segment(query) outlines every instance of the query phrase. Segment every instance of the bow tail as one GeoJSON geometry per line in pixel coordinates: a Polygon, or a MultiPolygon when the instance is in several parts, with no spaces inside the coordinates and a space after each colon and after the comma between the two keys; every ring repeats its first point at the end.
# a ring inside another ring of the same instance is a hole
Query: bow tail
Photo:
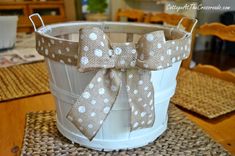
{"type": "Polygon", "coordinates": [[[154,99],[154,92],[153,85],[151,81],[151,72],[147,70],[129,69],[131,70],[127,70],[127,77],[126,75],[127,81],[126,79],[127,85],[127,90],[129,101],[129,102],[131,109],[131,129],[133,132],[133,130],[145,128],[152,127],[155,118],[154,99]]]}
{"type": "Polygon", "coordinates": [[[104,121],[110,112],[115,101],[120,89],[121,81],[118,75],[118,71],[111,69],[102,69],[104,70],[99,70],[91,81],[85,89],[81,96],[80,97],[72,107],[67,115],[67,119],[71,121],[80,131],[83,134],[90,140],[92,140],[96,134],[98,132],[104,121]]]}

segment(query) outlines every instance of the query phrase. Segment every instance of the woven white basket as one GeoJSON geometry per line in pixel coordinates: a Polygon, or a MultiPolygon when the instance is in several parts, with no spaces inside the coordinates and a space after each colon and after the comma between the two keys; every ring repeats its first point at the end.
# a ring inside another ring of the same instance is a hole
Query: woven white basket
{"type": "Polygon", "coordinates": [[[16,16],[0,16],[0,35],[1,33],[0,38],[0,49],[4,49],[11,48],[13,47],[16,41],[16,35],[17,25],[18,17],[16,16]]]}
{"type": "MultiPolygon", "coordinates": [[[[55,61],[48,57],[46,61],[49,73],[51,90],[55,98],[57,115],[57,128],[64,136],[73,142],[79,143],[81,145],[94,149],[99,150],[103,149],[107,151],[111,150],[128,149],[143,146],[153,141],[158,137],[166,130],[168,117],[167,113],[169,102],[175,91],[176,85],[176,78],[181,62],[182,61],[175,62],[170,67],[152,72],[151,80],[154,86],[155,116],[155,121],[153,127],[137,130],[131,132],[130,121],[131,110],[128,103],[127,92],[124,86],[126,86],[125,77],[122,75],[122,86],[119,94],[110,113],[95,137],[90,142],[66,117],[66,116],[73,105],[82,93],[85,87],[88,85],[96,72],[79,73],[76,66],[75,66],[55,61]]],[[[73,23],[68,23],[45,26],[44,24],[40,29],[35,30],[38,34],[38,36],[44,36],[45,38],[56,40],[61,43],[63,41],[67,41],[75,43],[76,39],[73,42],[73,37],[68,39],[61,39],[57,38],[61,32],[61,36],[65,37],[66,35],[64,28],[68,27],[70,28],[66,30],[70,33],[76,32],[78,26],[96,26],[101,27],[105,25],[107,30],[107,25],[118,32],[139,31],[144,32],[147,27],[152,30],[157,29],[172,29],[156,25],[141,24],[119,23],[105,22],[107,23],[96,23],[90,22],[86,23],[82,22],[77,22],[73,23]],[[129,25],[131,27],[121,28],[125,25],[129,25]],[[133,26],[137,26],[135,30],[133,30],[133,26]],[[58,35],[52,35],[53,33],[58,35]]],[[[181,30],[184,34],[189,34],[181,30]]]]}

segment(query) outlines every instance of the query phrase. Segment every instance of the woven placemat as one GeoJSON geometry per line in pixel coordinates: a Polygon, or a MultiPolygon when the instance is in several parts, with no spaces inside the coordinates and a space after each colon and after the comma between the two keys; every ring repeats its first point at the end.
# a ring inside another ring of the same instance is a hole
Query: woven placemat
{"type": "Polygon", "coordinates": [[[44,62],[41,62],[37,63],[27,64],[17,65],[13,66],[4,68],[0,68],[0,102],[13,99],[30,96],[44,93],[49,92],[48,81],[48,77],[46,69],[45,64],[44,62]]]}
{"type": "Polygon", "coordinates": [[[171,101],[175,104],[192,111],[211,119],[227,113],[231,112],[235,110],[235,83],[230,82],[219,79],[205,74],[189,70],[182,68],[177,78],[177,85],[176,92],[171,101]]]}
{"type": "Polygon", "coordinates": [[[27,114],[26,125],[24,140],[22,149],[21,154],[25,156],[32,155],[99,155],[117,155],[115,156],[123,155],[121,156],[138,155],[142,156],[149,155],[187,155],[191,156],[196,155],[221,155],[231,155],[218,144],[211,139],[199,128],[185,117],[180,111],[179,109],[172,105],[169,111],[169,123],[167,131],[158,139],[154,142],[148,145],[143,147],[130,150],[125,150],[109,152],[97,151],[82,147],[77,144],[73,144],[59,133],[56,127],[55,115],[55,111],[51,111],[45,112],[46,111],[31,113],[27,114]]]}

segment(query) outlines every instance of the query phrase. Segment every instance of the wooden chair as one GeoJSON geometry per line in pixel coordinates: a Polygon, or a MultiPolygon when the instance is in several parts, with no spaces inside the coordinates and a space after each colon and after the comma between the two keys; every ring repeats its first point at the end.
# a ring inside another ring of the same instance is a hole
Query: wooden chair
{"type": "MultiPolygon", "coordinates": [[[[151,13],[146,16],[145,15],[144,22],[147,23],[164,23],[175,26],[178,25],[178,24],[182,18],[186,17],[185,16],[177,14],[159,13],[151,14],[151,13]]],[[[192,43],[190,55],[187,59],[182,62],[182,67],[187,68],[191,67],[190,66],[190,63],[192,59],[192,51],[194,46],[195,40],[195,31],[193,31],[192,34],[192,43]]],[[[185,18],[181,23],[185,30],[189,32],[190,32],[194,24],[194,21],[189,18],[185,18]]]]}
{"type": "Polygon", "coordinates": [[[121,17],[126,17],[127,19],[127,21],[142,22],[143,22],[143,21],[145,14],[143,11],[134,9],[118,9],[117,13],[116,14],[116,21],[121,21],[121,17]]]}
{"type": "MultiPolygon", "coordinates": [[[[211,35],[216,36],[222,39],[223,40],[232,41],[230,42],[235,42],[235,25],[233,25],[227,26],[220,23],[209,23],[211,24],[206,24],[202,25],[198,28],[197,33],[201,35],[211,35]]],[[[222,71],[219,69],[211,65],[203,65],[199,64],[193,69],[196,71],[210,75],[217,77],[224,80],[230,81],[235,83],[235,73],[234,73],[230,71],[222,71]]]]}

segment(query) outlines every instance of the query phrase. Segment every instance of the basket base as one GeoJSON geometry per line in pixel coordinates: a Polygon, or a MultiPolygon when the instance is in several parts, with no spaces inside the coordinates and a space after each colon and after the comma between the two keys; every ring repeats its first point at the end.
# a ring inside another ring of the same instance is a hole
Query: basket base
{"type": "Polygon", "coordinates": [[[97,139],[95,138],[91,141],[90,141],[86,138],[83,136],[78,135],[72,132],[67,129],[60,123],[58,119],[57,120],[57,127],[60,133],[67,138],[73,142],[76,143],[80,144],[82,146],[87,147],[92,149],[102,151],[100,150],[109,151],[114,151],[123,150],[141,147],[146,145],[152,142],[162,134],[167,128],[167,121],[163,124],[154,130],[150,133],[146,133],[143,135],[133,138],[125,140],[107,140],[97,139]]]}

